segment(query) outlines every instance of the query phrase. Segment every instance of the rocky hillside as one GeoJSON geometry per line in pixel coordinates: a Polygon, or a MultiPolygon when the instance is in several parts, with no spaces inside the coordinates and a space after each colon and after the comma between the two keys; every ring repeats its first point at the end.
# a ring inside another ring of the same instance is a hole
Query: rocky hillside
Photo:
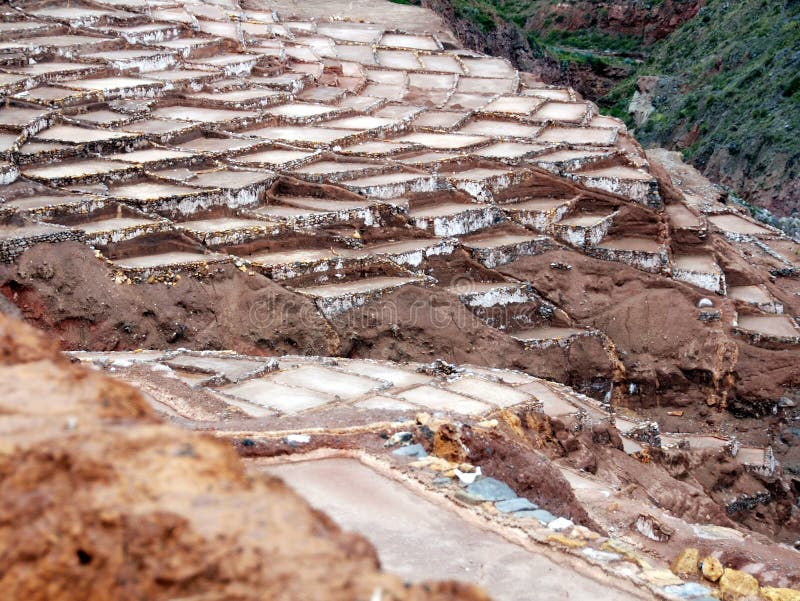
{"type": "Polygon", "coordinates": [[[745,0],[735,3],[711,0],[696,17],[653,48],[646,63],[612,93],[614,111],[621,114],[627,106],[641,76],[653,76],[646,99],[653,109],[637,128],[637,136],[645,145],[664,145],[678,149],[707,175],[739,192],[747,199],[780,215],[789,216],[800,210],[800,181],[798,177],[800,114],[800,3],[790,0],[769,3],[758,0],[745,0]]]}
{"type": "Polygon", "coordinates": [[[793,217],[800,206],[800,180],[797,176],[800,86],[800,3],[794,0],[767,3],[760,0],[744,0],[735,4],[724,0],[663,0],[647,3],[636,0],[597,2],[586,0],[553,3],[544,1],[422,0],[445,17],[468,46],[508,57],[521,69],[533,71],[550,83],[567,84],[598,103],[604,111],[626,120],[646,146],[664,146],[678,150],[706,174],[752,203],[759,217],[792,232],[798,229],[793,217]]]}

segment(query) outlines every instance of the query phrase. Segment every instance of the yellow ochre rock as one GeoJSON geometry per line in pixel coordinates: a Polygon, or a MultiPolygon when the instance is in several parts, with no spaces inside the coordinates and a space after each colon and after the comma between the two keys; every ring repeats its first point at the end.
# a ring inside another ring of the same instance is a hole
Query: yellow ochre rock
{"type": "Polygon", "coordinates": [[[560,534],[553,534],[546,537],[546,542],[562,546],[569,548],[580,548],[586,546],[586,544],[584,541],[572,539],[560,534]]]}
{"type": "Polygon", "coordinates": [[[696,575],[699,559],[699,550],[695,548],[686,548],[681,552],[673,562],[671,566],[672,573],[684,577],[696,575]]]}
{"type": "Polygon", "coordinates": [[[703,577],[710,581],[714,582],[718,581],[724,572],[724,568],[718,559],[712,556],[707,556],[702,560],[701,569],[703,577]]]}
{"type": "Polygon", "coordinates": [[[800,601],[800,592],[799,590],[784,588],[764,587],[760,589],[760,596],[767,601],[800,601]]]}
{"type": "Polygon", "coordinates": [[[724,570],[723,574],[719,581],[720,591],[723,601],[742,601],[748,599],[757,599],[759,591],[759,582],[751,575],[741,571],[728,568],[724,570]]]}

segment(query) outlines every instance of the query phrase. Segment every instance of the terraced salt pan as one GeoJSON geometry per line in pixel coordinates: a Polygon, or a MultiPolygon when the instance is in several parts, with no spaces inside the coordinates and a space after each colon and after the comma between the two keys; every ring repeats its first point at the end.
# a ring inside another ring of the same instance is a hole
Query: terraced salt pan
{"type": "Polygon", "coordinates": [[[464,245],[470,248],[483,249],[497,249],[508,245],[512,245],[530,241],[539,238],[526,235],[506,234],[496,235],[498,234],[490,234],[485,236],[475,238],[471,238],[467,241],[463,241],[464,245]]]}
{"type": "Polygon", "coordinates": [[[326,23],[317,25],[318,33],[336,40],[366,44],[370,44],[377,43],[384,32],[383,28],[373,25],[369,25],[357,26],[356,24],[336,23],[326,23]]]}
{"type": "Polygon", "coordinates": [[[497,138],[523,138],[530,139],[535,138],[541,129],[539,126],[527,125],[510,121],[506,121],[483,119],[479,119],[469,123],[463,127],[459,129],[459,133],[486,136],[491,136],[497,138]]]}
{"type": "Polygon", "coordinates": [[[517,74],[516,70],[506,61],[502,59],[485,57],[483,58],[472,58],[462,57],[461,61],[467,69],[469,75],[473,77],[488,78],[515,78],[517,74]]]}
{"type": "Polygon", "coordinates": [[[568,89],[538,88],[529,88],[521,91],[521,94],[525,96],[535,96],[555,101],[570,102],[573,98],[568,89]]]}
{"type": "Polygon", "coordinates": [[[317,161],[292,170],[292,173],[300,175],[325,177],[326,176],[344,176],[355,177],[359,175],[384,171],[392,169],[383,164],[358,162],[317,161]]]}
{"type": "Polygon", "coordinates": [[[538,109],[533,116],[534,119],[541,121],[554,121],[580,123],[584,120],[589,110],[589,106],[585,103],[547,102],[538,109]]]}
{"type": "Polygon", "coordinates": [[[512,262],[523,256],[529,256],[537,254],[546,250],[552,246],[552,241],[549,237],[514,234],[500,234],[491,233],[461,240],[462,245],[470,251],[474,258],[490,269],[512,262]]]}
{"type": "Polygon", "coordinates": [[[57,125],[48,128],[36,134],[34,138],[39,141],[48,141],[60,143],[79,144],[112,140],[132,139],[136,137],[129,133],[95,129],[84,128],[70,125],[57,125]]]}
{"type": "MultiPolygon", "coordinates": [[[[47,86],[40,86],[14,95],[13,98],[20,100],[34,102],[47,105],[53,107],[70,106],[81,102],[90,94],[86,92],[70,90],[47,86]]],[[[0,75],[0,85],[2,85],[2,75],[0,75]]]]}
{"type": "Polygon", "coordinates": [[[131,164],[99,159],[91,159],[83,161],[66,162],[40,167],[25,168],[22,173],[27,176],[35,179],[56,180],[64,178],[71,179],[96,176],[104,176],[119,172],[132,170],[131,164]]]}
{"type": "Polygon", "coordinates": [[[241,151],[259,145],[257,141],[235,138],[205,137],[199,137],[192,140],[178,144],[176,147],[184,150],[215,155],[218,154],[226,154],[237,151],[241,151]]]}
{"type": "Polygon", "coordinates": [[[514,94],[517,86],[516,79],[502,79],[475,77],[460,77],[456,88],[456,92],[467,96],[475,94],[480,96],[483,100],[481,106],[490,102],[495,94],[514,94]]]}
{"type": "Polygon", "coordinates": [[[365,394],[389,387],[389,382],[379,380],[361,375],[352,374],[319,366],[309,365],[293,369],[281,371],[265,378],[272,382],[337,396],[344,400],[349,400],[365,394]]]}
{"type": "Polygon", "coordinates": [[[388,382],[394,387],[405,387],[429,382],[432,378],[427,375],[404,369],[393,367],[382,362],[367,360],[350,360],[345,363],[344,367],[348,372],[369,377],[375,379],[388,382]]]}
{"type": "Polygon", "coordinates": [[[723,231],[735,234],[752,235],[760,235],[771,234],[772,232],[766,228],[751,222],[737,215],[727,214],[709,216],[708,220],[723,231]]]}
{"type": "Polygon", "coordinates": [[[106,62],[116,69],[135,69],[140,72],[144,72],[161,70],[173,65],[177,62],[175,55],[165,50],[145,50],[138,49],[134,50],[118,50],[92,53],[83,55],[86,59],[106,62]]]}
{"type": "Polygon", "coordinates": [[[286,169],[296,165],[301,164],[315,157],[318,153],[295,150],[288,150],[279,149],[275,150],[269,150],[241,155],[227,159],[231,162],[241,164],[260,166],[267,166],[273,169],[286,169]]]}
{"type": "Polygon", "coordinates": [[[454,159],[467,157],[466,153],[444,152],[424,152],[422,153],[417,153],[407,156],[397,157],[397,161],[404,164],[418,167],[440,163],[448,162],[454,159]]]}
{"type": "Polygon", "coordinates": [[[393,139],[398,142],[406,142],[423,146],[429,148],[440,150],[448,150],[469,148],[486,142],[488,138],[481,136],[477,136],[437,133],[417,132],[393,139]]]}
{"type": "Polygon", "coordinates": [[[357,45],[342,45],[340,44],[335,46],[335,57],[341,60],[370,66],[378,64],[372,47],[357,45]]]}
{"type": "Polygon", "coordinates": [[[379,50],[376,54],[377,63],[383,67],[392,69],[405,70],[417,70],[421,69],[421,65],[414,54],[410,52],[400,51],[395,51],[379,50]]]}
{"type": "Polygon", "coordinates": [[[86,49],[104,44],[114,43],[112,39],[81,35],[53,35],[51,36],[37,36],[17,41],[5,42],[0,43],[0,51],[16,51],[32,53],[40,49],[52,48],[57,50],[57,54],[62,55],[68,54],[79,49],[86,49]]]}
{"type": "Polygon", "coordinates": [[[389,127],[395,125],[397,122],[391,119],[371,116],[367,115],[363,115],[333,120],[326,123],[326,125],[334,128],[360,130],[364,131],[389,127]]]}
{"type": "Polygon", "coordinates": [[[510,160],[519,159],[537,154],[548,147],[536,144],[529,144],[517,142],[499,142],[474,151],[474,155],[486,158],[504,160],[502,159],[510,160]]]}
{"type": "MultiPolygon", "coordinates": [[[[6,152],[13,148],[14,145],[20,140],[20,136],[14,133],[0,133],[0,152],[6,152]]],[[[3,166],[5,167],[6,163],[2,162],[3,166]]]]}
{"type": "Polygon", "coordinates": [[[489,403],[494,406],[503,408],[533,401],[532,396],[523,391],[501,384],[488,381],[482,378],[471,376],[465,376],[442,385],[445,389],[489,403]]]}
{"type": "Polygon", "coordinates": [[[430,55],[424,54],[419,56],[419,59],[426,70],[433,71],[451,73],[462,75],[464,72],[460,64],[453,56],[447,55],[430,55]]]}
{"type": "Polygon", "coordinates": [[[109,159],[124,162],[147,165],[165,162],[189,160],[196,156],[194,153],[183,151],[158,148],[147,149],[125,153],[113,154],[108,156],[109,159]]]}
{"type": "Polygon", "coordinates": [[[220,218],[186,221],[176,224],[178,228],[202,234],[210,234],[233,230],[251,228],[259,228],[264,229],[268,227],[269,223],[260,220],[228,217],[220,217],[220,218]]]}
{"type": "Polygon", "coordinates": [[[165,199],[184,196],[192,196],[201,193],[199,189],[186,186],[163,182],[149,181],[143,181],[135,183],[113,186],[109,188],[109,195],[113,197],[123,199],[145,201],[165,199]]]}
{"type": "Polygon", "coordinates": [[[132,269],[147,269],[163,267],[174,267],[190,265],[197,263],[202,263],[224,259],[225,255],[213,254],[207,254],[175,251],[163,253],[120,259],[114,261],[115,264],[123,268],[132,269]]]}
{"type": "Polygon", "coordinates": [[[73,27],[90,25],[95,23],[101,18],[111,16],[122,16],[124,13],[113,13],[103,10],[65,6],[67,7],[51,6],[28,12],[36,17],[48,20],[56,20],[70,23],[73,27]]]}
{"type": "Polygon", "coordinates": [[[221,74],[217,71],[211,70],[183,69],[176,69],[157,72],[148,72],[148,79],[158,80],[173,85],[180,85],[186,82],[194,82],[198,83],[210,81],[219,78],[221,74]]]}
{"type": "Polygon", "coordinates": [[[84,222],[72,227],[72,229],[81,230],[89,234],[95,234],[99,232],[105,232],[130,228],[143,227],[159,223],[155,220],[143,218],[123,217],[117,217],[113,218],[84,222]]]}
{"type": "Polygon", "coordinates": [[[199,107],[174,105],[155,109],[151,114],[160,118],[207,123],[220,123],[241,120],[252,119],[258,116],[258,112],[243,110],[219,109],[199,107]]]}
{"type": "Polygon", "coordinates": [[[650,174],[634,168],[625,166],[613,166],[605,168],[578,172],[576,175],[586,178],[599,178],[644,181],[651,181],[655,178],[650,174]]]}
{"type": "Polygon", "coordinates": [[[412,144],[392,142],[388,141],[378,140],[364,142],[343,148],[338,152],[341,154],[359,156],[384,156],[397,154],[413,148],[412,144]]]}
{"type": "Polygon", "coordinates": [[[11,107],[0,108],[0,125],[8,126],[16,128],[25,126],[47,115],[49,111],[39,108],[11,107]]]}
{"type": "Polygon", "coordinates": [[[529,393],[535,397],[542,405],[543,411],[548,415],[554,417],[563,417],[575,414],[579,409],[560,394],[556,392],[542,382],[537,381],[522,385],[519,390],[529,393]]]}
{"type": "Polygon", "coordinates": [[[560,143],[582,145],[612,146],[615,142],[617,137],[616,131],[602,128],[556,127],[546,127],[539,135],[537,141],[544,142],[560,143]]]}
{"type": "Polygon", "coordinates": [[[179,181],[193,187],[205,188],[220,188],[227,191],[236,191],[246,189],[255,185],[271,182],[274,176],[271,172],[263,171],[234,171],[226,169],[218,169],[211,171],[192,171],[184,169],[158,171],[158,176],[179,181]]]}
{"type": "Polygon", "coordinates": [[[369,293],[403,285],[416,281],[414,278],[391,277],[380,276],[354,281],[306,288],[302,289],[303,292],[316,297],[325,298],[337,298],[345,295],[369,293]]]}
{"type": "Polygon", "coordinates": [[[626,129],[625,123],[616,118],[603,115],[594,115],[587,125],[599,128],[610,128],[625,131],[626,129]]]}
{"type": "Polygon", "coordinates": [[[226,92],[206,92],[192,93],[191,98],[205,101],[212,104],[234,107],[239,106],[267,106],[275,103],[287,98],[285,93],[261,89],[244,89],[242,90],[234,90],[226,92]]]}
{"type": "Polygon", "coordinates": [[[387,34],[382,35],[379,44],[381,46],[399,48],[405,48],[419,50],[437,50],[441,47],[434,38],[427,36],[421,36],[398,34],[387,34]]]}
{"type": "Polygon", "coordinates": [[[268,127],[242,132],[248,135],[268,140],[280,141],[288,143],[300,143],[315,146],[340,145],[354,138],[355,134],[354,130],[340,129],[332,129],[320,127],[288,126],[284,127],[268,127]]]}
{"type": "Polygon", "coordinates": [[[105,92],[103,93],[129,91],[134,94],[139,90],[145,89],[143,93],[152,95],[153,91],[163,88],[164,83],[154,80],[144,79],[119,76],[120,77],[113,77],[94,79],[90,79],[64,82],[64,86],[74,89],[83,90],[95,90],[105,92]]]}
{"type": "Polygon", "coordinates": [[[9,66],[7,69],[9,72],[41,78],[52,81],[64,78],[71,78],[84,73],[88,74],[95,71],[100,67],[91,65],[55,62],[44,62],[25,66],[9,66]]]}
{"type": "Polygon", "coordinates": [[[348,200],[337,200],[324,198],[308,197],[285,197],[278,199],[283,203],[295,207],[316,211],[342,211],[357,210],[367,208],[371,203],[367,200],[362,201],[348,200]]]}
{"type": "MultiPolygon", "coordinates": [[[[133,120],[133,116],[105,109],[100,109],[72,116],[72,118],[80,122],[95,125],[112,126],[127,123],[133,120]]],[[[0,118],[2,118],[2,114],[0,111],[0,118]]]]}
{"type": "Polygon", "coordinates": [[[192,131],[199,123],[192,121],[179,121],[171,119],[158,118],[156,119],[148,119],[132,122],[122,126],[120,129],[127,132],[138,133],[142,134],[155,140],[160,140],[164,137],[192,131]]]}
{"type": "Polygon", "coordinates": [[[583,214],[570,217],[561,220],[560,224],[571,226],[584,227],[590,227],[598,225],[608,218],[610,214],[583,214]]]}
{"type": "Polygon", "coordinates": [[[402,392],[397,393],[397,396],[411,403],[436,411],[447,411],[467,415],[481,415],[491,410],[492,406],[463,395],[430,385],[421,385],[402,392]]]}
{"type": "Polygon", "coordinates": [[[795,337],[800,337],[800,331],[794,322],[790,317],[782,315],[771,316],[751,315],[738,316],[738,327],[742,329],[769,336],[794,338],[795,337]]]}
{"type": "Polygon", "coordinates": [[[444,111],[430,110],[422,113],[414,119],[412,124],[414,127],[438,130],[450,130],[458,126],[467,117],[469,113],[462,111],[444,111]]]}
{"type": "Polygon", "coordinates": [[[674,263],[677,268],[692,271],[707,273],[719,273],[720,269],[712,255],[694,254],[689,255],[676,255],[674,258],[674,263]]]}
{"type": "Polygon", "coordinates": [[[638,237],[619,237],[611,239],[604,239],[598,246],[606,249],[630,251],[637,251],[651,253],[657,253],[665,250],[663,245],[659,244],[656,240],[638,237]]]}
{"type": "Polygon", "coordinates": [[[671,223],[673,227],[680,229],[698,228],[702,226],[702,223],[698,217],[693,213],[682,203],[676,203],[665,206],[665,211],[669,217],[671,223]]]}
{"type": "Polygon", "coordinates": [[[353,251],[353,255],[362,257],[375,256],[388,256],[392,257],[400,255],[406,255],[422,251],[423,252],[434,248],[442,242],[441,238],[422,239],[404,240],[368,246],[358,250],[353,251]]]}
{"type": "Polygon", "coordinates": [[[571,199],[534,199],[502,205],[503,211],[509,216],[511,220],[542,232],[546,231],[550,224],[560,221],[567,213],[571,205],[571,199]]]}
{"type": "Polygon", "coordinates": [[[774,300],[764,289],[756,285],[751,285],[747,286],[742,286],[730,287],[728,290],[728,296],[731,298],[752,304],[760,304],[773,302],[774,300]]]}
{"type": "Polygon", "coordinates": [[[0,206],[12,207],[20,211],[33,211],[44,208],[51,207],[78,206],[86,203],[91,202],[91,197],[70,195],[61,196],[41,195],[37,195],[29,197],[12,199],[5,202],[0,206]]]}
{"type": "Polygon", "coordinates": [[[455,75],[448,74],[418,73],[409,73],[408,78],[408,85],[412,88],[418,88],[428,90],[451,90],[456,85],[456,79],[455,75]]]}
{"type": "Polygon", "coordinates": [[[377,411],[406,411],[419,410],[420,408],[410,403],[389,397],[380,395],[378,395],[356,402],[353,406],[361,409],[377,411]]]}
{"type": "Polygon", "coordinates": [[[19,226],[0,225],[0,240],[5,240],[29,237],[61,233],[65,231],[64,229],[54,226],[42,224],[34,224],[19,226]]]}
{"type": "Polygon", "coordinates": [[[257,378],[219,389],[226,394],[234,396],[259,406],[271,408],[288,415],[294,414],[324,405],[333,400],[330,395],[310,390],[288,386],[272,382],[263,378],[257,378]]]}
{"type": "Polygon", "coordinates": [[[303,103],[293,103],[272,107],[265,110],[266,113],[291,120],[302,120],[312,117],[331,116],[340,112],[338,108],[320,105],[303,103]]]}
{"type": "Polygon", "coordinates": [[[527,116],[532,114],[544,103],[541,99],[532,97],[510,96],[504,96],[496,99],[483,107],[482,112],[493,113],[498,113],[527,116]]]}
{"type": "Polygon", "coordinates": [[[336,256],[330,249],[300,249],[254,253],[245,257],[250,261],[257,264],[267,266],[274,266],[285,265],[293,263],[309,263],[331,259],[336,256]]]}
{"type": "Polygon", "coordinates": [[[229,380],[234,382],[255,372],[268,369],[269,363],[237,358],[224,358],[212,356],[192,355],[186,354],[169,359],[165,363],[172,368],[183,369],[193,372],[197,371],[222,376],[229,380]]]}
{"type": "Polygon", "coordinates": [[[427,192],[434,191],[440,187],[436,177],[423,174],[407,173],[391,173],[366,177],[339,182],[349,189],[363,194],[368,197],[379,199],[392,199],[399,198],[408,193],[417,192],[427,192]]]}
{"type": "Polygon", "coordinates": [[[229,76],[240,76],[249,74],[259,59],[259,56],[254,54],[221,54],[215,56],[200,58],[188,61],[188,64],[196,66],[206,66],[220,68],[229,76]]]}

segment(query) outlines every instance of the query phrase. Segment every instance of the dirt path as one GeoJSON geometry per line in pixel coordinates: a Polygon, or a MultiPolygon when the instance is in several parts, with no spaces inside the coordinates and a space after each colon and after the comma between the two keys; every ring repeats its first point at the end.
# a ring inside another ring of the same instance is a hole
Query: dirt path
{"type": "Polygon", "coordinates": [[[639,598],[577,573],[571,567],[559,565],[546,557],[527,550],[460,518],[454,513],[414,494],[411,490],[352,459],[326,459],[266,467],[267,472],[280,476],[315,507],[326,512],[343,528],[356,531],[367,537],[377,547],[383,567],[413,582],[434,579],[454,579],[480,584],[498,601],[557,600],[627,601],[639,598]]]}

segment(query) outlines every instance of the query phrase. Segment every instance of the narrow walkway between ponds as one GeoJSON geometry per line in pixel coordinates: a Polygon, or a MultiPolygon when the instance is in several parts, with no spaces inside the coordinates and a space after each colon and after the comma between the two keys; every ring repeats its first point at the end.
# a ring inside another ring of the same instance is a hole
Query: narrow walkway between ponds
{"type": "Polygon", "coordinates": [[[413,582],[428,580],[462,580],[482,585],[496,601],[561,601],[565,600],[626,601],[652,597],[643,590],[641,598],[575,572],[569,565],[559,565],[547,556],[527,550],[476,524],[461,519],[458,514],[418,496],[413,491],[354,460],[336,458],[268,466],[264,471],[282,478],[313,506],[325,512],[344,529],[358,532],[371,541],[378,551],[383,568],[413,582]]]}

